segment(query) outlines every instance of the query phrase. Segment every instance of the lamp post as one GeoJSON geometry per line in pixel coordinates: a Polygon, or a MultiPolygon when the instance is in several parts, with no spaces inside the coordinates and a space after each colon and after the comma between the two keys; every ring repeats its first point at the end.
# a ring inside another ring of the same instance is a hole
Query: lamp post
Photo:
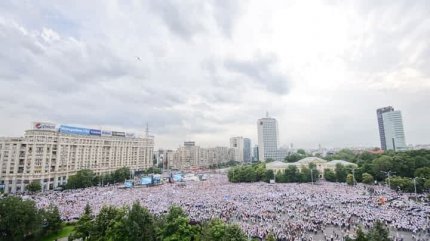
{"type": "Polygon", "coordinates": [[[313,176],[313,169],[310,169],[311,173],[311,177],[312,185],[314,185],[313,176]]]}
{"type": "Polygon", "coordinates": [[[390,178],[391,174],[395,174],[395,172],[393,172],[390,170],[391,171],[386,172],[388,171],[380,171],[385,174],[386,174],[386,175],[388,179],[388,185],[390,189],[391,187],[390,182],[390,178]]]}
{"type": "Polygon", "coordinates": [[[415,197],[415,201],[417,201],[417,193],[416,180],[417,178],[421,179],[425,179],[424,178],[418,177],[414,177],[413,179],[414,185],[415,197]]]}
{"type": "Polygon", "coordinates": [[[352,167],[350,169],[352,173],[353,177],[353,186],[356,185],[355,172],[355,170],[358,168],[352,167]]]}

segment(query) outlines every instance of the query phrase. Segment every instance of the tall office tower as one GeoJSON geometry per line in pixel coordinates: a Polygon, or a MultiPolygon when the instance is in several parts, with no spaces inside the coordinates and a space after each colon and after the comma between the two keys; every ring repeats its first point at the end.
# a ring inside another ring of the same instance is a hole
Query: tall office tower
{"type": "Polygon", "coordinates": [[[379,133],[381,145],[381,149],[386,150],[387,150],[385,135],[385,132],[383,118],[382,114],[388,112],[394,111],[394,108],[390,106],[386,107],[377,109],[377,117],[378,121],[379,133]]]}
{"type": "Polygon", "coordinates": [[[254,162],[258,161],[259,157],[258,150],[258,145],[255,145],[253,148],[253,154],[252,161],[254,162]]]}
{"type": "Polygon", "coordinates": [[[393,107],[390,106],[386,107],[377,109],[377,114],[379,130],[381,145],[381,149],[386,150],[393,150],[397,151],[399,150],[403,150],[407,148],[406,144],[404,131],[402,119],[401,111],[395,111],[393,107]]]}
{"type": "Polygon", "coordinates": [[[264,161],[270,158],[270,159],[277,160],[278,158],[278,144],[279,140],[278,133],[278,128],[276,119],[269,117],[267,113],[265,118],[262,118],[257,121],[258,135],[258,144],[259,160],[264,161]]]}
{"type": "Polygon", "coordinates": [[[248,163],[252,161],[251,148],[251,140],[249,138],[245,138],[243,139],[244,141],[244,146],[243,150],[244,162],[247,162],[248,163]]]}

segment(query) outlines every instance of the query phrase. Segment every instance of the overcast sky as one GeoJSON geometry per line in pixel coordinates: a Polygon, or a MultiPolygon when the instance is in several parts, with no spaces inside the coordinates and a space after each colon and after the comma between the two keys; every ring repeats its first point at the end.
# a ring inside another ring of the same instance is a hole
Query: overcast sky
{"type": "Polygon", "coordinates": [[[389,105],[402,111],[407,144],[430,143],[430,1],[373,1],[285,1],[235,0],[137,1],[15,1],[2,0],[0,4],[0,127],[0,136],[22,136],[25,129],[31,128],[31,121],[48,121],[85,127],[132,131],[143,134],[147,122],[158,147],[175,148],[186,140],[193,140],[201,146],[228,145],[230,136],[250,137],[254,145],[257,141],[257,119],[265,116],[266,111],[278,120],[281,146],[293,143],[295,147],[311,148],[319,146],[379,146],[376,112],[377,108],[389,105]]]}

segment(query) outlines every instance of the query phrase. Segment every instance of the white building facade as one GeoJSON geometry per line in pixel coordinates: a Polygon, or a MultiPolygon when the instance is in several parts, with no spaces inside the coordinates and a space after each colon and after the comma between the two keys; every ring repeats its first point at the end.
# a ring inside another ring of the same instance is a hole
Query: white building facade
{"type": "Polygon", "coordinates": [[[277,119],[271,118],[267,115],[265,118],[262,118],[257,121],[258,137],[258,158],[260,161],[264,161],[268,159],[272,159],[275,160],[279,159],[278,151],[279,137],[278,132],[278,128],[277,119]]]}
{"type": "Polygon", "coordinates": [[[235,150],[234,161],[239,162],[244,162],[244,138],[240,136],[241,137],[231,137],[230,140],[230,148],[232,148],[235,150]]]}
{"type": "Polygon", "coordinates": [[[168,155],[173,156],[173,160],[168,160],[168,169],[185,169],[199,167],[208,167],[212,165],[215,165],[228,162],[235,159],[235,151],[233,148],[223,147],[214,147],[204,148],[196,146],[194,142],[184,142],[184,146],[180,146],[174,153],[174,155],[168,155]]]}
{"type": "Polygon", "coordinates": [[[34,181],[40,182],[43,190],[50,190],[66,183],[69,177],[82,169],[90,169],[97,174],[110,173],[122,167],[129,167],[131,171],[143,170],[152,166],[152,161],[154,145],[154,138],[149,136],[143,137],[138,137],[130,133],[100,130],[60,125],[57,129],[55,124],[38,122],[33,124],[33,129],[25,131],[24,138],[0,138],[0,188],[7,193],[21,192],[25,190],[25,186],[34,181]]]}

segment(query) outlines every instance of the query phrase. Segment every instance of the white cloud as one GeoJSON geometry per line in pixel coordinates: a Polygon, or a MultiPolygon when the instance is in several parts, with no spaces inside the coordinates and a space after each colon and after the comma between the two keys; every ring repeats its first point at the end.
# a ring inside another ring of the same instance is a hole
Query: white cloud
{"type": "Polygon", "coordinates": [[[332,146],[379,145],[375,109],[390,104],[403,111],[407,142],[412,143],[425,143],[430,132],[430,115],[422,110],[428,108],[430,84],[430,37],[429,6],[426,1],[356,2],[321,1],[186,1],[126,1],[97,1],[18,3],[3,0],[0,5],[0,124],[12,127],[0,129],[0,136],[21,135],[32,120],[46,120],[97,127],[101,126],[143,132],[147,122],[156,136],[156,144],[161,147],[177,147],[182,141],[192,139],[204,146],[215,145],[227,145],[230,136],[250,136],[256,144],[256,120],[269,111],[271,115],[278,118],[282,145],[292,142],[297,146],[315,147],[319,144],[332,146]]]}

